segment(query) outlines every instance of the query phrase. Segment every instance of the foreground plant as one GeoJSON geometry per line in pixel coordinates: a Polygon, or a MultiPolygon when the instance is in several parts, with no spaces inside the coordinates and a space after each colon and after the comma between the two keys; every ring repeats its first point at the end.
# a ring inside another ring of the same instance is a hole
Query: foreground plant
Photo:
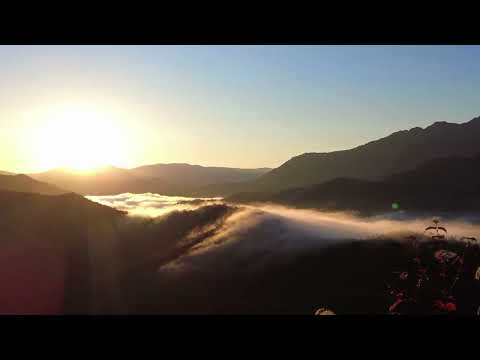
{"type": "MultiPolygon", "coordinates": [[[[396,272],[397,275],[393,283],[388,285],[389,295],[393,297],[393,302],[388,309],[389,314],[445,314],[458,312],[459,299],[454,295],[456,286],[463,275],[466,282],[471,283],[479,281],[480,277],[480,267],[473,277],[466,269],[466,255],[471,248],[478,245],[475,237],[464,237],[459,240],[462,245],[461,253],[448,248],[451,244],[446,240],[447,229],[439,225],[439,219],[433,219],[434,226],[430,226],[425,229],[425,235],[434,249],[433,257],[427,246],[422,255],[420,248],[420,243],[417,237],[413,236],[407,237],[414,251],[414,257],[410,260],[406,271],[396,272]]],[[[476,312],[480,311],[480,306],[476,312]]],[[[471,284],[474,286],[479,284],[471,284]]]]}

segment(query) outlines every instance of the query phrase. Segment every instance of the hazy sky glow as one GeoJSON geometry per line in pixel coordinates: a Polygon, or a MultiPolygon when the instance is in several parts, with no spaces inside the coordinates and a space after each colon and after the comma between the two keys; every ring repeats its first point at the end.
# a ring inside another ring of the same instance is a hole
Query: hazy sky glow
{"type": "Polygon", "coordinates": [[[480,114],[480,46],[168,46],[0,46],[0,169],[21,172],[39,171],[60,164],[39,158],[60,151],[70,127],[77,147],[88,147],[94,139],[97,148],[91,147],[92,154],[102,143],[107,154],[121,152],[121,156],[110,155],[112,165],[129,167],[158,162],[181,162],[238,167],[276,167],[293,156],[306,152],[319,152],[349,148],[401,129],[427,125],[438,120],[464,122],[480,114]],[[83,122],[73,115],[70,120],[65,113],[60,118],[77,125],[64,125],[61,134],[48,130],[49,115],[62,108],[68,108],[67,114],[93,112],[97,115],[83,122]],[[95,123],[104,117],[109,125],[95,123]]]}

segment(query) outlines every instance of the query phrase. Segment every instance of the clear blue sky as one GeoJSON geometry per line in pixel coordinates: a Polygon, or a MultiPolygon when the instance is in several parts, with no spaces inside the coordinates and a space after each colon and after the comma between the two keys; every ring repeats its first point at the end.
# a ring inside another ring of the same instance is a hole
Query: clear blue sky
{"type": "MultiPolygon", "coordinates": [[[[32,153],[38,151],[31,143],[45,120],[44,109],[66,103],[94,108],[110,115],[127,136],[122,145],[128,153],[119,165],[131,167],[154,162],[182,162],[240,167],[276,167],[293,156],[306,152],[319,152],[350,148],[401,129],[428,125],[435,121],[465,122],[480,114],[480,47],[476,46],[17,46],[0,46],[0,169],[26,172],[40,169],[32,153]]],[[[98,131],[90,121],[90,132],[98,131]]],[[[101,135],[106,139],[112,135],[107,132],[101,135]]]]}

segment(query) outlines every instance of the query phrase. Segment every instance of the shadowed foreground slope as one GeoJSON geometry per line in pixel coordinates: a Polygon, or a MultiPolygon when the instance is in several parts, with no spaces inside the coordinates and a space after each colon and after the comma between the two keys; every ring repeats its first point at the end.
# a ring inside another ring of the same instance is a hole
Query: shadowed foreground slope
{"type": "Polygon", "coordinates": [[[193,211],[175,212],[156,220],[125,217],[123,212],[90,201],[79,195],[71,193],[57,196],[47,196],[30,193],[0,191],[0,260],[3,264],[0,276],[0,313],[53,314],[102,314],[130,312],[129,298],[137,295],[128,293],[128,279],[140,269],[175,259],[191,246],[216,230],[216,226],[232,209],[226,206],[212,206],[193,211]]]}
{"type": "MultiPolygon", "coordinates": [[[[190,210],[174,211],[156,218],[130,217],[108,207],[91,202],[75,194],[52,196],[0,191],[0,220],[2,272],[0,276],[0,312],[7,313],[146,314],[313,314],[318,307],[331,307],[337,314],[386,313],[392,300],[388,294],[387,285],[395,271],[403,271],[412,256],[410,246],[399,238],[357,239],[348,235],[341,222],[329,228],[329,222],[315,221],[309,225],[292,217],[279,216],[257,209],[247,209],[226,204],[204,205],[190,210]]],[[[467,283],[460,286],[458,312],[470,313],[479,293],[467,283]]],[[[480,256],[477,248],[471,254],[472,265],[480,263],[480,256]]],[[[448,247],[455,248],[457,244],[452,242],[448,247]]]]}
{"type": "MultiPolygon", "coordinates": [[[[69,194],[50,196],[28,193],[0,191],[0,251],[3,271],[0,275],[0,313],[88,313],[93,309],[102,309],[101,302],[109,297],[103,291],[109,291],[108,287],[100,286],[105,276],[111,276],[111,269],[116,265],[111,256],[112,245],[109,236],[115,227],[115,220],[123,214],[114,209],[91,202],[76,194],[69,194]],[[98,302],[91,301],[94,290],[98,292],[97,296],[98,302]]],[[[110,311],[116,309],[113,303],[114,298],[109,298],[103,309],[110,311]]]]}

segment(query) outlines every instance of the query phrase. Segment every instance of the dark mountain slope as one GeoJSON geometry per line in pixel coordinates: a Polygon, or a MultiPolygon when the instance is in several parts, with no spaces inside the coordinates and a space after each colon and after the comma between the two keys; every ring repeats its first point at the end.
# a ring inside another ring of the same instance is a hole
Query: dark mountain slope
{"type": "Polygon", "coordinates": [[[20,175],[0,175],[0,190],[11,191],[36,193],[50,195],[54,195],[67,192],[57,187],[31,178],[31,177],[22,174],[20,175]]]}
{"type": "Polygon", "coordinates": [[[392,174],[410,170],[427,161],[437,158],[456,156],[473,156],[480,152],[480,116],[466,123],[461,124],[442,122],[437,122],[424,129],[418,127],[408,130],[396,132],[386,137],[349,150],[338,151],[327,153],[308,153],[292,158],[281,166],[264,175],[248,188],[261,191],[275,191],[295,187],[302,187],[317,184],[337,178],[354,178],[368,180],[379,180],[392,174]]]}
{"type": "Polygon", "coordinates": [[[384,180],[376,181],[342,178],[336,179],[317,185],[274,192],[240,193],[227,199],[234,202],[271,202],[296,207],[303,207],[330,210],[353,210],[367,213],[391,211],[393,202],[397,204],[401,210],[450,211],[480,211],[480,156],[471,158],[461,158],[457,157],[432,160],[411,171],[400,173],[390,176],[384,180]]]}
{"type": "Polygon", "coordinates": [[[41,314],[88,313],[102,310],[119,311],[120,307],[115,294],[118,290],[115,279],[116,258],[115,232],[117,221],[124,213],[90,201],[77,194],[67,194],[51,196],[27,193],[0,191],[0,258],[2,265],[0,276],[0,313],[30,313],[41,314]]]}
{"type": "Polygon", "coordinates": [[[248,181],[246,182],[233,182],[213,184],[197,187],[186,187],[180,195],[188,196],[193,197],[224,197],[228,196],[244,191],[252,186],[252,181],[248,181]]]}

